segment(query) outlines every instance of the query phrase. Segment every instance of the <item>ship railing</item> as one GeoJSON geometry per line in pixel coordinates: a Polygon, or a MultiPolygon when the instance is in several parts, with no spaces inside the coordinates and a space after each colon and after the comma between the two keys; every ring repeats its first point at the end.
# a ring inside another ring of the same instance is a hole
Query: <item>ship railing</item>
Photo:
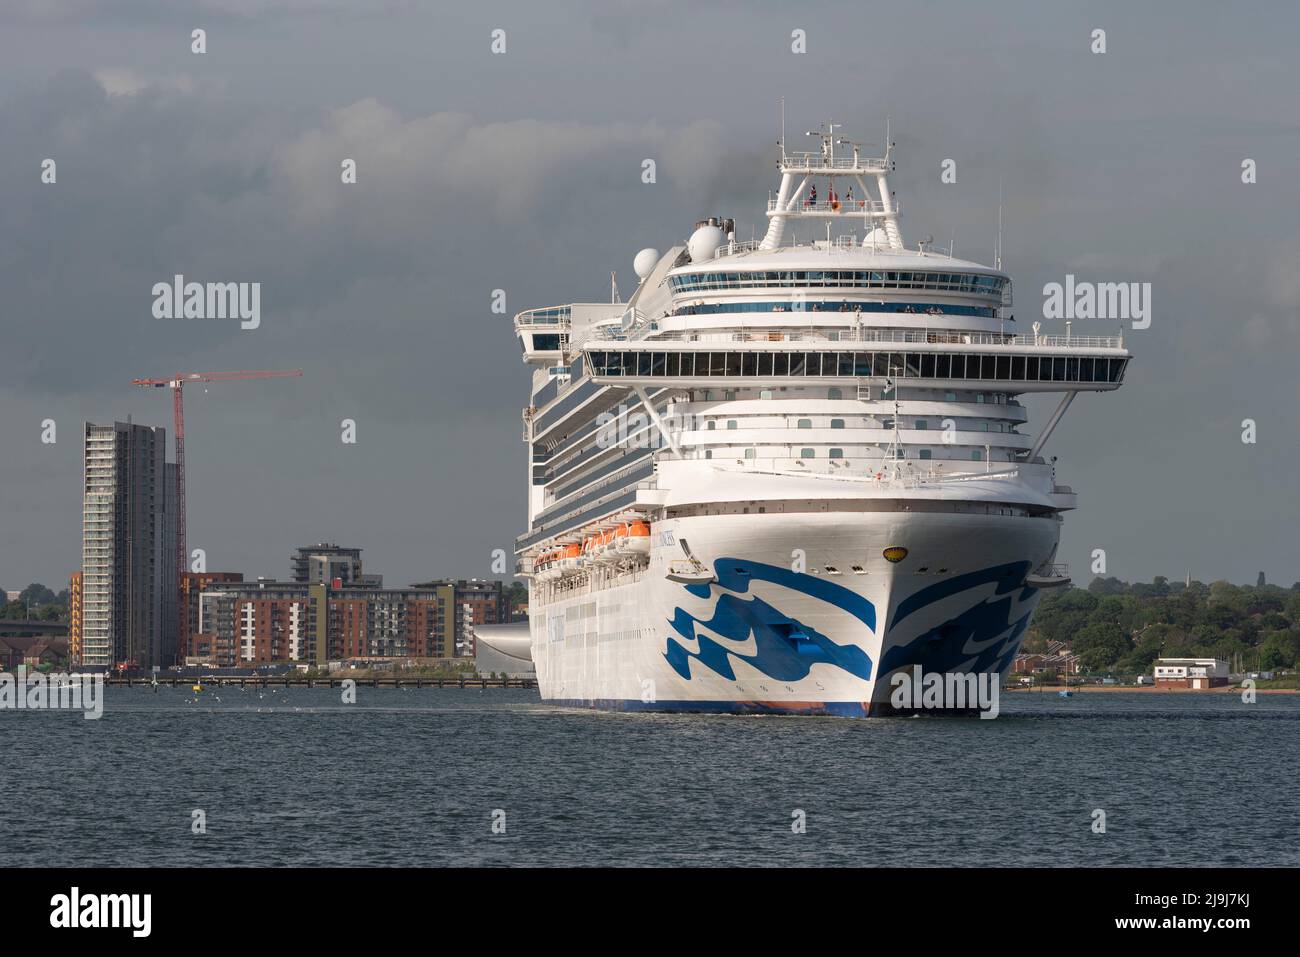
{"type": "MultiPolygon", "coordinates": [[[[700,342],[865,342],[1024,346],[1081,348],[1123,348],[1123,336],[1028,335],[970,332],[937,332],[922,330],[882,330],[865,328],[857,330],[783,332],[680,332],[662,333],[647,341],[700,342]]],[[[586,341],[617,341],[606,335],[586,341]]],[[[843,313],[827,313],[827,315],[839,315],[843,313]]]]}
{"type": "Polygon", "coordinates": [[[788,208],[782,206],[774,199],[770,199],[767,204],[767,212],[771,214],[779,212],[785,214],[793,214],[801,212],[808,212],[822,214],[848,214],[861,215],[868,214],[881,216],[901,212],[898,203],[887,207],[880,201],[848,197],[838,198],[833,202],[827,199],[821,199],[811,202],[803,200],[788,208]]]}
{"type": "Polygon", "coordinates": [[[888,172],[892,165],[885,158],[869,157],[837,157],[831,160],[820,152],[788,152],[783,155],[781,163],[782,168],[798,169],[803,168],[812,168],[822,170],[877,172],[888,172]]]}
{"type": "Polygon", "coordinates": [[[571,320],[571,306],[560,306],[558,307],[541,307],[520,312],[515,315],[514,320],[515,326],[547,325],[568,326],[571,320]]]}
{"type": "Polygon", "coordinates": [[[1015,467],[968,472],[945,472],[936,466],[922,471],[910,471],[893,474],[890,460],[878,460],[866,469],[846,468],[837,473],[776,467],[775,460],[765,460],[774,464],[768,466],[763,459],[738,460],[734,465],[712,460],[706,460],[716,470],[730,472],[816,479],[886,487],[911,489],[977,481],[1014,481],[1022,478],[1020,469],[1015,467]]]}
{"type": "Polygon", "coordinates": [[[762,248],[762,240],[750,240],[748,241],[729,243],[719,246],[715,253],[715,258],[740,253],[756,251],[762,248]]]}

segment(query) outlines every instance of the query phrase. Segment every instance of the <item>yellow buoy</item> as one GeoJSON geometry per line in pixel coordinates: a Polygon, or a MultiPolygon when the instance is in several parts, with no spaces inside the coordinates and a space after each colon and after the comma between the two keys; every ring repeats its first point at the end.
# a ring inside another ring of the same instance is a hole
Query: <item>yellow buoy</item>
{"type": "Polygon", "coordinates": [[[202,687],[200,684],[196,684],[191,687],[193,692],[197,693],[202,691],[202,687]]]}

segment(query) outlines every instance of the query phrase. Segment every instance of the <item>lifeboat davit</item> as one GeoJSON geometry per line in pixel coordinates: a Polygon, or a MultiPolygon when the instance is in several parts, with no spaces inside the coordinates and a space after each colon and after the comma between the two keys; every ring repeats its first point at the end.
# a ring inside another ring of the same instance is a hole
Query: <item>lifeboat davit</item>
{"type": "Polygon", "coordinates": [[[618,557],[615,549],[616,533],[614,529],[609,529],[600,534],[596,552],[598,563],[607,565],[616,562],[618,557]]]}

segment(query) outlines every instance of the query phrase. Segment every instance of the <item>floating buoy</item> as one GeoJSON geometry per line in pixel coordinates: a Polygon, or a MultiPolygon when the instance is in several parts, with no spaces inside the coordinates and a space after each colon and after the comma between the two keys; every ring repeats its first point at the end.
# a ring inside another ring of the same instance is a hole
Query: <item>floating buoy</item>
{"type": "Polygon", "coordinates": [[[201,684],[196,684],[192,686],[192,692],[198,693],[203,690],[201,684]]]}

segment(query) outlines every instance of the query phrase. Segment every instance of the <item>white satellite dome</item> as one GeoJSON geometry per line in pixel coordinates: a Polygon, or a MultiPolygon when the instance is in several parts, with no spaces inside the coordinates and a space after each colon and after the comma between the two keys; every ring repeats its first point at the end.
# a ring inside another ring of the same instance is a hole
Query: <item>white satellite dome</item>
{"type": "Polygon", "coordinates": [[[726,238],[721,228],[715,225],[702,225],[695,230],[688,241],[688,250],[692,262],[704,262],[712,259],[717,248],[722,245],[726,238]]]}
{"type": "Polygon", "coordinates": [[[865,247],[878,246],[888,247],[890,244],[887,232],[883,228],[875,227],[867,233],[862,245],[865,247]]]}
{"type": "Polygon", "coordinates": [[[645,280],[653,270],[660,257],[659,250],[652,248],[644,248],[635,256],[633,264],[634,271],[640,280],[645,280]]]}

